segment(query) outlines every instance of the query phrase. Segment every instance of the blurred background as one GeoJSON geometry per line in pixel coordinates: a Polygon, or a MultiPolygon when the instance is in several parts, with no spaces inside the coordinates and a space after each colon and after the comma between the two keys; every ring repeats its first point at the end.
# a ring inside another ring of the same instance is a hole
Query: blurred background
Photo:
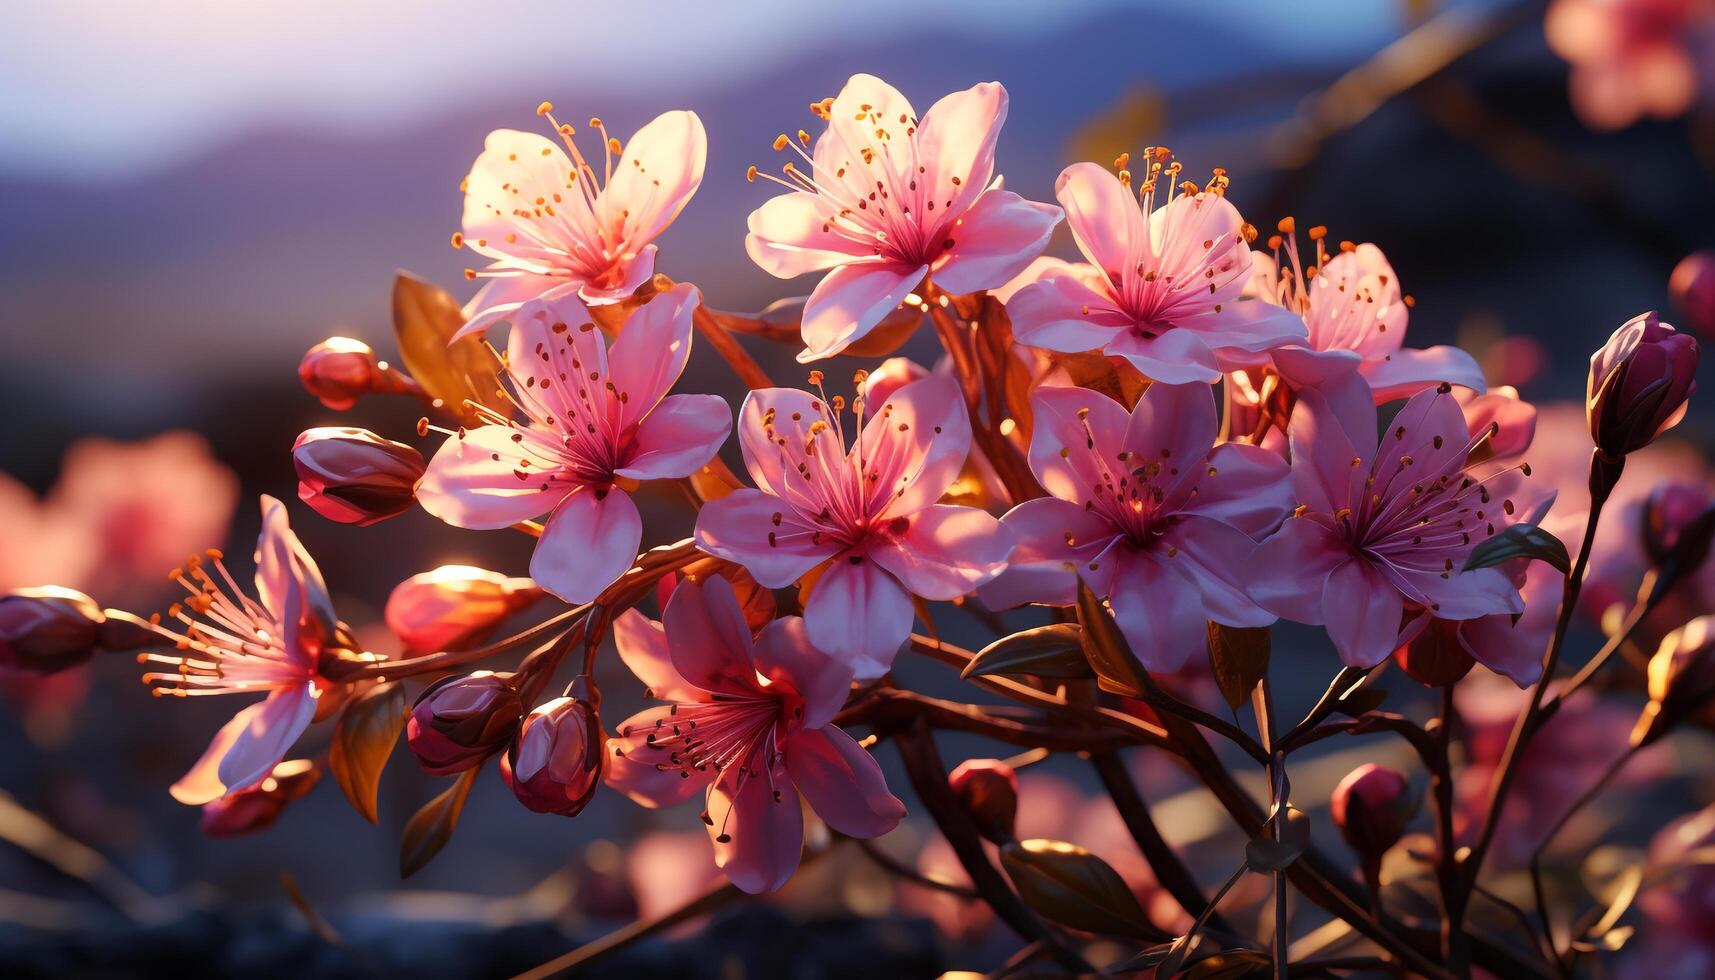
{"type": "MultiPolygon", "coordinates": [[[[860,70],[885,77],[923,109],[947,92],[997,78],[1012,96],[997,160],[1009,189],[1047,201],[1061,167],[1165,142],[1196,173],[1225,166],[1240,210],[1265,232],[1284,214],[1383,247],[1411,295],[1410,345],[1458,342],[1544,410],[1533,462],[1565,476],[1572,513],[1586,444],[1578,408],[1588,355],[1621,321],[1650,308],[1689,329],[1670,301],[1669,274],[1685,256],[1715,243],[1715,67],[1701,5],[1590,0],[1556,0],[1574,14],[1550,46],[1543,3],[1354,0],[1206,5],[1163,2],[746,4],[110,3],[0,4],[0,418],[0,589],[58,582],[146,614],[171,600],[162,575],[190,550],[221,543],[247,568],[260,492],[285,498],[346,619],[386,652],[380,609],[395,582],[440,563],[467,562],[523,575],[529,539],[452,530],[417,511],[365,530],[334,525],[296,504],[289,448],[309,425],[355,423],[412,443],[416,404],[374,398],[340,415],[301,389],[293,368],[309,344],[342,333],[393,355],[388,299],[395,270],[406,269],[467,298],[466,257],[447,246],[462,209],[458,185],[491,128],[533,129],[544,98],[569,119],[598,114],[621,136],[669,107],[695,109],[710,133],[703,188],[662,240],[657,270],[697,284],[713,307],[752,311],[812,284],[771,280],[741,250],[744,217],[770,194],[743,179],[779,132],[814,127],[806,108],[860,70]]],[[[360,975],[509,975],[694,894],[713,878],[695,809],[649,813],[607,793],[576,820],[530,814],[485,773],[449,848],[407,883],[398,881],[398,835],[409,814],[441,788],[399,750],[382,783],[380,826],[367,826],[328,779],[262,835],[217,840],[166,793],[231,709],[150,699],[123,655],[44,679],[0,677],[0,969],[9,975],[166,973],[193,967],[360,975]]],[[[996,968],[1017,942],[967,903],[896,882],[861,854],[840,852],[802,872],[781,901],[728,910],[604,965],[616,974],[831,976],[996,968]]],[[[1026,768],[1026,830],[1088,845],[1154,895],[1130,842],[1083,765],[1069,758],[1026,768]]],[[[1237,846],[1224,817],[1170,761],[1140,752],[1131,761],[1173,842],[1207,858],[1237,846]]],[[[1668,813],[1691,812],[1715,792],[1690,752],[1654,761],[1661,811],[1605,813],[1641,849],[1668,813]]],[[[1707,397],[1651,463],[1627,476],[1633,498],[1668,478],[1709,486],[1707,397]]],[[[1356,761],[1387,758],[1398,742],[1340,740],[1293,775],[1302,798],[1318,803],[1356,761]]],[[[1283,628],[1275,660],[1302,658],[1282,698],[1308,705],[1336,667],[1323,638],[1283,628]]],[[[882,843],[899,861],[943,874],[957,870],[928,823],[913,819],[882,843]]],[[[691,521],[676,491],[645,498],[646,546],[677,540],[691,521]]],[[[1517,700],[1477,677],[1468,722],[1506,728],[1517,700]]],[[[702,350],[680,389],[742,394],[723,363],[702,350]]],[[[901,682],[941,694],[961,691],[947,670],[902,658],[901,682]]],[[[745,341],[778,380],[797,377],[791,350],[745,341]]],[[[952,610],[937,625],[950,640],[982,646],[979,624],[952,610]]],[[[615,722],[641,699],[617,672],[604,709],[615,722]]],[[[1387,684],[1404,711],[1427,693],[1402,675],[1387,684]]],[[[1010,750],[947,738],[948,759],[1010,750]]],[[[926,330],[901,352],[931,361],[935,340],[926,330]]],[[[898,793],[914,807],[890,750],[881,751],[898,793]]],[[[1608,719],[1616,749],[1630,723],[1629,708],[1608,719]]],[[[1628,598],[1630,570],[1598,595],[1628,598]]],[[[1208,680],[1188,677],[1182,687],[1208,701],[1208,680]]],[[[1195,863],[1218,881],[1226,858],[1195,863]]],[[[1049,251],[1075,254],[1062,227],[1049,251]]],[[[1620,521],[1608,546],[1630,555],[1620,521]]],[[[1698,584],[1686,611],[1708,611],[1698,584]]],[[[1177,907],[1147,904],[1171,925],[1177,907]]]]}

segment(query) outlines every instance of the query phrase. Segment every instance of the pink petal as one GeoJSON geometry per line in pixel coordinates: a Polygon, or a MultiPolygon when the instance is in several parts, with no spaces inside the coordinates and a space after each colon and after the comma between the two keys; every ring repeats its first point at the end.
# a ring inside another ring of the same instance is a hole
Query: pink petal
{"type": "Polygon", "coordinates": [[[694,112],[678,110],[663,113],[639,130],[623,148],[621,157],[615,162],[613,176],[601,194],[599,204],[610,228],[623,228],[622,240],[635,252],[671,224],[702,183],[708,142],[702,122],[694,112]]]}
{"type": "Polygon", "coordinates": [[[1318,351],[1296,346],[1287,346],[1270,351],[1270,356],[1280,377],[1294,390],[1316,389],[1336,418],[1354,420],[1352,431],[1361,431],[1366,419],[1373,424],[1375,400],[1368,384],[1359,371],[1361,358],[1353,352],[1344,350],[1318,351]]]}
{"type": "Polygon", "coordinates": [[[803,700],[803,715],[795,721],[805,728],[819,728],[829,723],[842,708],[851,689],[853,675],[850,666],[831,657],[814,646],[802,618],[793,616],[775,619],[766,625],[758,635],[751,651],[755,672],[769,680],[771,691],[791,692],[803,700]]]}
{"type": "Polygon", "coordinates": [[[1044,248],[1061,216],[1059,207],[1028,201],[1011,191],[991,190],[982,195],[948,232],[946,240],[954,243],[931,270],[931,277],[937,286],[950,293],[961,294],[1000,287],[1020,273],[1044,248]]]}
{"type": "Polygon", "coordinates": [[[1185,511],[1223,522],[1258,540],[1277,529],[1294,506],[1290,468],[1280,455],[1260,447],[1226,442],[1218,447],[1207,457],[1208,469],[1215,475],[1202,477],[1196,484],[1196,494],[1185,506],[1185,511]]]}
{"type": "Polygon", "coordinates": [[[1465,620],[1493,614],[1521,614],[1525,607],[1518,590],[1507,573],[1494,567],[1463,571],[1456,567],[1443,578],[1443,571],[1405,568],[1391,563],[1380,566],[1394,583],[1395,588],[1425,606],[1430,606],[1440,619],[1465,620]]]}
{"type": "Polygon", "coordinates": [[[331,599],[319,568],[290,527],[284,504],[272,496],[262,495],[260,500],[264,524],[255,555],[256,565],[255,582],[259,598],[264,606],[284,621],[286,654],[290,662],[307,671],[312,669],[323,642],[335,632],[337,622],[331,599]]]}
{"type": "Polygon", "coordinates": [[[804,613],[811,640],[822,650],[852,665],[857,681],[876,679],[888,670],[901,645],[908,639],[915,614],[908,594],[893,577],[872,561],[859,559],[855,564],[842,556],[831,563],[817,581],[804,613]]]}
{"type": "Polygon", "coordinates": [[[1471,656],[1490,669],[1507,677],[1521,688],[1527,688],[1541,679],[1543,654],[1553,630],[1532,630],[1522,618],[1516,625],[1511,614],[1497,614],[1461,622],[1457,634],[1462,645],[1471,656]]]}
{"type": "Polygon", "coordinates": [[[612,629],[617,651],[622,661],[650,692],[650,696],[658,700],[688,702],[702,699],[701,692],[680,675],[672,660],[663,626],[631,608],[613,620],[612,629]]]}
{"type": "Polygon", "coordinates": [[[932,505],[907,518],[909,525],[903,533],[890,532],[886,542],[870,544],[869,557],[895,576],[910,593],[932,601],[948,601],[968,593],[999,575],[1005,568],[1014,544],[1012,536],[996,518],[984,511],[964,506],[932,505]]]}
{"type": "Polygon", "coordinates": [[[545,296],[526,302],[512,314],[507,353],[509,372],[516,397],[537,417],[586,417],[589,413],[588,402],[593,398],[596,410],[605,416],[617,409],[605,387],[609,374],[608,352],[602,334],[595,327],[585,306],[577,296],[563,290],[552,298],[545,296]]]}
{"type": "Polygon", "coordinates": [[[578,484],[555,478],[555,472],[519,468],[525,452],[512,437],[518,430],[508,426],[490,425],[466,431],[463,437],[450,436],[430,461],[417,490],[417,501],[432,515],[453,526],[478,530],[499,529],[539,516],[557,506],[578,484]],[[519,479],[518,472],[527,472],[527,479],[519,479]]]}
{"type": "Polygon", "coordinates": [[[801,364],[837,355],[852,343],[864,337],[888,314],[898,307],[923,279],[928,266],[908,267],[888,261],[876,260],[842,265],[828,273],[813,291],[806,304],[801,325],[801,335],[806,348],[796,358],[801,364]]]}
{"type": "Polygon", "coordinates": [[[1509,386],[1492,390],[1488,393],[1467,398],[1461,395],[1468,430],[1474,439],[1493,424],[1497,429],[1487,445],[1493,458],[1509,458],[1523,453],[1530,447],[1536,431],[1537,411],[1536,406],[1520,398],[1516,390],[1509,386]]]}
{"type": "Polygon", "coordinates": [[[939,500],[957,477],[969,452],[971,438],[969,418],[956,382],[945,376],[933,376],[905,385],[880,404],[865,406],[871,414],[850,455],[854,463],[862,459],[865,473],[877,475],[867,503],[868,513],[882,517],[908,516],[939,500]]]}
{"type": "Polygon", "coordinates": [[[1197,588],[1204,617],[1229,626],[1250,627],[1268,626],[1276,620],[1275,615],[1260,608],[1247,594],[1246,582],[1256,545],[1244,532],[1210,518],[1186,514],[1179,516],[1163,535],[1163,541],[1176,551],[1170,556],[1158,546],[1152,553],[1197,588]]]}
{"type": "Polygon", "coordinates": [[[692,314],[702,300],[695,286],[680,282],[656,296],[629,316],[608,352],[608,376],[617,391],[625,395],[619,408],[620,429],[634,425],[654,408],[678,380],[688,360],[692,342],[692,314]]]}
{"type": "Polygon", "coordinates": [[[1138,659],[1150,671],[1172,672],[1179,669],[1207,646],[1207,621],[1196,586],[1173,567],[1173,559],[1159,559],[1150,553],[1127,548],[1116,549],[1119,563],[1110,586],[1109,598],[1115,620],[1138,659]]]}
{"type": "Polygon", "coordinates": [[[1245,586],[1249,597],[1262,608],[1286,619],[1311,625],[1322,625],[1324,621],[1323,597],[1328,587],[1328,577],[1336,567],[1351,560],[1352,552],[1345,542],[1326,527],[1312,519],[1300,517],[1287,520],[1280,529],[1257,547],[1249,561],[1245,586]]]}
{"type": "Polygon", "coordinates": [[[1203,383],[1210,384],[1220,379],[1221,367],[1213,352],[1197,332],[1180,328],[1170,328],[1156,337],[1145,338],[1133,330],[1119,332],[1107,344],[1106,353],[1124,358],[1153,381],[1169,384],[1203,383]]]}
{"type": "Polygon", "coordinates": [[[806,523],[825,506],[820,486],[810,482],[816,476],[806,477],[797,470],[803,447],[810,439],[810,431],[817,421],[832,424],[826,404],[818,397],[797,389],[773,388],[750,392],[741,408],[737,425],[738,438],[747,469],[759,488],[779,498],[804,515],[806,523]]]}
{"type": "Polygon", "coordinates": [[[618,726],[616,736],[607,740],[603,780],[607,785],[623,793],[641,806],[655,809],[684,802],[708,785],[713,773],[686,772],[678,769],[660,770],[655,759],[662,751],[649,745],[647,739],[661,724],[670,722],[674,706],[663,705],[650,708],[631,716],[618,726]]]}
{"type": "Polygon", "coordinates": [[[1130,190],[1111,172],[1093,163],[1081,162],[1066,168],[1057,179],[1055,193],[1065,212],[1067,224],[1085,257],[1106,274],[1111,281],[1118,281],[1121,273],[1147,245],[1148,230],[1140,207],[1130,190]]]}
{"type": "Polygon", "coordinates": [[[507,319],[525,303],[533,299],[554,300],[568,296],[575,297],[582,285],[581,280],[559,275],[547,275],[519,272],[487,277],[484,284],[462,310],[467,322],[450,338],[449,343],[486,332],[494,324],[507,319]]]}
{"type": "Polygon", "coordinates": [[[602,490],[586,487],[569,494],[549,516],[530,563],[530,576],[543,588],[573,605],[591,601],[629,569],[637,554],[642,534],[641,518],[629,494],[615,487],[602,490]]]}
{"type": "Polygon", "coordinates": [[[1032,391],[1031,403],[1035,421],[1029,454],[1030,467],[1049,494],[1080,506],[1093,499],[1106,482],[1115,455],[1122,449],[1132,419],[1123,406],[1105,395],[1086,388],[1041,386],[1032,391]]]}
{"type": "Polygon", "coordinates": [[[675,589],[663,614],[663,622],[668,638],[673,662],[680,675],[692,684],[712,694],[734,694],[754,697],[759,689],[751,656],[752,634],[731,584],[720,575],[711,575],[700,583],[687,581],[675,589]]]}
{"type": "Polygon", "coordinates": [[[679,394],[665,397],[645,419],[635,433],[635,441],[625,465],[614,470],[617,475],[635,479],[676,479],[690,476],[716,455],[730,432],[732,423],[731,410],[724,398],[714,395],[679,394]]]}
{"type": "Polygon", "coordinates": [[[743,775],[737,766],[730,768],[710,787],[707,811],[711,820],[707,830],[714,844],[717,865],[737,888],[752,894],[776,890],[787,882],[799,864],[803,837],[803,818],[796,793],[785,791],[792,785],[783,765],[773,765],[768,772],[743,775]]]}
{"type": "Polygon", "coordinates": [[[1000,520],[1013,534],[1017,542],[1004,573],[978,591],[983,602],[993,608],[1008,608],[1027,603],[1067,605],[1076,601],[1078,572],[1089,574],[1088,565],[1110,546],[1118,532],[1106,519],[1081,505],[1053,497],[1041,497],[1017,505],[1000,520]]]}
{"type": "Polygon", "coordinates": [[[308,726],[315,712],[316,699],[309,684],[276,690],[264,700],[240,710],[216,735],[203,755],[187,774],[171,787],[173,798],[188,805],[201,805],[234,790],[242,789],[260,781],[270,773],[308,726]]]}
{"type": "MultiPolygon", "coordinates": [[[[1182,484],[1188,487],[1207,477],[1204,463],[1217,437],[1218,423],[1213,391],[1209,385],[1200,383],[1181,385],[1159,383],[1150,386],[1140,397],[1131,415],[1121,447],[1130,454],[1130,467],[1160,463],[1162,474],[1150,479],[1171,500],[1182,484]]],[[[1098,441],[1098,451],[1106,448],[1098,441]]]]}
{"type": "Polygon", "coordinates": [[[1113,309],[1113,301],[1074,275],[1053,275],[1020,288],[1006,304],[1017,342],[1049,350],[1073,353],[1100,348],[1110,342],[1119,331],[1131,328],[1134,324],[1130,317],[1113,309]]]}
{"type": "Polygon", "coordinates": [[[1329,259],[1311,282],[1311,312],[1306,315],[1311,334],[1308,346],[1321,350],[1346,349],[1355,351],[1366,360],[1378,359],[1399,349],[1407,329],[1408,317],[1397,275],[1379,247],[1364,242],[1351,251],[1343,251],[1329,259]]]}
{"type": "Polygon", "coordinates": [[[895,828],[906,813],[905,805],[888,790],[883,772],[873,756],[839,728],[830,726],[816,730],[802,730],[792,735],[785,745],[785,766],[799,793],[834,831],[864,840],[886,834],[895,828]]]}
{"type": "MultiPolygon", "coordinates": [[[[945,214],[957,216],[963,213],[987,187],[993,174],[995,146],[1007,114],[1009,96],[999,82],[988,82],[942,97],[922,117],[914,138],[919,158],[927,169],[923,177],[929,183],[926,193],[943,202],[945,214]]],[[[897,117],[883,116],[884,123],[892,127],[897,117]]]]}
{"type": "MultiPolygon", "coordinates": [[[[1101,273],[1085,263],[1075,263],[1054,256],[1042,255],[1034,259],[1010,281],[989,291],[993,296],[1004,304],[1010,304],[1012,299],[1024,286],[1041,281],[1067,276],[1083,279],[1090,276],[1100,280],[1101,273]]],[[[1014,327],[1015,335],[1017,328],[1015,322],[1014,327]]]]}
{"type": "Polygon", "coordinates": [[[1369,463],[1373,455],[1375,423],[1373,406],[1363,405],[1356,418],[1335,416],[1327,400],[1313,389],[1301,392],[1289,425],[1293,489],[1299,502],[1320,513],[1332,514],[1352,503],[1369,471],[1369,463]]]}
{"type": "Polygon", "coordinates": [[[1398,589],[1366,560],[1355,558],[1338,566],[1328,575],[1322,601],[1327,632],[1343,662],[1354,667],[1371,667],[1386,659],[1398,646],[1405,602],[1398,589]]]}
{"type": "Polygon", "coordinates": [[[587,281],[579,287],[577,295],[589,306],[611,305],[628,299],[644,283],[653,277],[655,260],[659,249],[655,244],[646,244],[629,257],[621,256],[614,259],[598,281],[587,281]]]}
{"type": "Polygon", "coordinates": [[[820,195],[799,191],[775,196],[751,213],[745,243],[746,252],[756,264],[771,275],[784,279],[837,266],[873,252],[829,227],[835,211],[820,195]]]}
{"type": "MultiPolygon", "coordinates": [[[[511,267],[540,273],[563,263],[563,254],[573,253],[571,226],[566,217],[551,217],[519,207],[518,201],[554,196],[564,189],[573,166],[559,145],[540,134],[506,129],[492,131],[464,183],[463,235],[471,250],[496,259],[511,259],[511,267]]],[[[582,199],[569,197],[563,207],[585,209],[582,199]]]]}
{"type": "Polygon", "coordinates": [[[1228,368],[1255,366],[1267,359],[1242,356],[1241,352],[1259,353],[1290,345],[1303,345],[1309,337],[1304,322],[1295,312],[1261,301],[1236,300],[1221,304],[1222,308],[1184,321],[1180,328],[1197,331],[1228,368]]]}
{"type": "Polygon", "coordinates": [[[1482,371],[1470,354],[1457,347],[1443,345],[1424,349],[1401,349],[1380,359],[1366,359],[1359,368],[1374,391],[1374,400],[1379,404],[1411,395],[1444,382],[1472,389],[1480,393],[1486,389],[1482,371]]]}
{"type": "Polygon", "coordinates": [[[726,496],[706,503],[698,514],[695,531],[696,546],[707,553],[743,565],[765,588],[783,588],[791,585],[820,563],[838,552],[842,547],[829,535],[816,536],[817,529],[800,523],[792,509],[784,505],[780,499],[757,490],[739,489],[726,496]]]}

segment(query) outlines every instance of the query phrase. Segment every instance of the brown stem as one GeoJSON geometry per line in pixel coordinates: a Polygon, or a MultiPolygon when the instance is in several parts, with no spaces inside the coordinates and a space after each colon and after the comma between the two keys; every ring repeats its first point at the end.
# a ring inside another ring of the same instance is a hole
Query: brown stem
{"type": "MultiPolygon", "coordinates": [[[[1555,950],[1551,911],[1546,901],[1541,871],[1541,860],[1551,842],[1574,816],[1597,797],[1635,755],[1642,745],[1631,745],[1604,770],[1599,777],[1553,824],[1530,855],[1529,868],[1534,897],[1541,917],[1542,932],[1551,953],[1555,950]]],[[[1565,965],[1556,951],[1555,959],[1565,965]]]]}
{"type": "Polygon", "coordinates": [[[924,717],[936,728],[966,731],[1009,744],[1061,752],[1105,752],[1143,743],[1136,735],[1118,731],[1098,732],[1081,731],[1064,726],[1037,724],[1002,716],[996,709],[938,699],[898,689],[884,689],[876,692],[871,699],[841,714],[839,724],[873,721],[882,716],[906,719],[924,717]]]}
{"type": "Polygon", "coordinates": [[[1090,755],[1090,761],[1142,854],[1148,862],[1157,880],[1193,919],[1210,914],[1209,921],[1216,930],[1224,932],[1232,931],[1219,914],[1210,912],[1210,905],[1197,881],[1183,861],[1162,836],[1150,810],[1117,752],[1097,752],[1090,755]]]}
{"type": "Polygon", "coordinates": [[[889,855],[872,840],[853,839],[857,846],[873,863],[893,876],[921,887],[968,900],[980,900],[981,896],[975,889],[929,876],[889,855]]]}
{"type": "Polygon", "coordinates": [[[1455,973],[1460,973],[1469,956],[1461,918],[1452,914],[1460,885],[1456,838],[1453,824],[1454,804],[1454,789],[1449,750],[1451,733],[1458,714],[1453,699],[1454,685],[1450,683],[1442,686],[1440,714],[1428,732],[1432,749],[1427,755],[1432,782],[1432,794],[1436,816],[1437,861],[1436,870],[1442,914],[1441,947],[1443,959],[1455,973]]]}
{"type": "Polygon", "coordinates": [[[1041,495],[1036,483],[1016,446],[1001,435],[996,427],[983,418],[980,407],[983,399],[985,371],[975,349],[973,332],[956,320],[951,297],[930,286],[927,301],[931,318],[943,346],[949,354],[964,396],[974,441],[994,467],[1014,504],[1041,495]]]}
{"type": "Polygon", "coordinates": [[[484,646],[462,651],[443,651],[416,658],[393,661],[364,661],[324,658],[319,670],[329,680],[344,683],[365,679],[398,678],[448,670],[482,660],[539,638],[585,614],[590,606],[584,605],[564,611],[518,633],[484,646]]]}
{"type": "Polygon", "coordinates": [[[761,367],[727,330],[724,324],[700,305],[693,312],[693,323],[700,334],[722,357],[740,379],[753,391],[775,387],[771,379],[761,367]]]}

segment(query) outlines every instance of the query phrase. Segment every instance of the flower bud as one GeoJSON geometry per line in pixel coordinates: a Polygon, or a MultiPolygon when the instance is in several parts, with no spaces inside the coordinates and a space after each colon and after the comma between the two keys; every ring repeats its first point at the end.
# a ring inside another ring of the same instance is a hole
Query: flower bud
{"type": "Polygon", "coordinates": [[[1394,659],[1410,676],[1426,686],[1439,687],[1454,683],[1464,677],[1476,662],[1459,638],[1460,621],[1431,618],[1413,638],[1394,652],[1394,659]]]}
{"type": "Polygon", "coordinates": [[[1692,620],[1665,637],[1647,667],[1649,701],[1634,727],[1631,738],[1633,745],[1643,745],[1655,741],[1690,713],[1701,710],[1715,693],[1715,616],[1704,616],[1692,620]]]}
{"type": "Polygon", "coordinates": [[[416,485],[426,469],[421,453],[407,445],[388,440],[365,429],[344,427],[319,427],[303,431],[293,446],[293,461],[299,480],[299,498],[320,514],[335,522],[365,526],[396,515],[413,505],[416,485]]]}
{"type": "Polygon", "coordinates": [[[508,616],[522,609],[545,593],[528,578],[516,578],[473,566],[447,565],[408,578],[393,589],[385,608],[385,620],[392,631],[403,640],[408,651],[418,654],[471,648],[482,641],[508,616]]]}
{"type": "Polygon", "coordinates": [[[471,768],[505,748],[516,732],[524,709],[510,676],[480,670],[472,674],[445,678],[426,689],[415,702],[407,726],[407,739],[423,770],[435,775],[452,775],[471,768]]]}
{"type": "Polygon", "coordinates": [[[77,591],[54,586],[16,590],[0,596],[0,666],[48,675],[84,663],[96,652],[134,649],[150,642],[155,636],[140,620],[118,611],[103,611],[89,596],[77,591]]]}
{"type": "Polygon", "coordinates": [[[1705,250],[1689,254],[1677,264],[1670,277],[1669,290],[1676,309],[1693,330],[1706,336],[1715,335],[1715,251],[1705,250]]]}
{"type": "Polygon", "coordinates": [[[310,759],[297,759],[279,762],[268,776],[255,785],[229,793],[203,806],[198,828],[209,837],[231,837],[257,832],[273,825],[289,804],[304,796],[314,787],[321,777],[321,767],[310,759]]]}
{"type": "Polygon", "coordinates": [[[1643,546],[1653,565],[1659,567],[1673,565],[1676,574],[1687,574],[1696,570],[1707,556],[1715,526],[1715,506],[1704,487],[1693,483],[1663,483],[1654,488],[1644,502],[1641,534],[1643,546]]]}
{"type": "Polygon", "coordinates": [[[521,803],[534,812],[576,816],[593,796],[600,781],[604,755],[602,749],[604,739],[597,710],[590,702],[578,697],[559,697],[536,707],[525,718],[513,742],[500,761],[502,777],[521,803]]]}
{"type": "Polygon", "coordinates": [[[350,408],[360,396],[373,390],[382,373],[373,350],[362,341],[336,336],[319,343],[309,349],[300,362],[298,373],[304,387],[330,409],[340,411],[350,408]]]}
{"type": "Polygon", "coordinates": [[[1398,841],[1417,808],[1417,799],[1410,791],[1405,777],[1397,771],[1370,762],[1353,770],[1334,788],[1330,803],[1331,817],[1350,846],[1364,860],[1377,860],[1398,841]]]}
{"type": "Polygon", "coordinates": [[[1592,437],[1598,449],[1611,460],[1617,460],[1647,445],[1683,417],[1687,400],[1694,390],[1699,348],[1695,339],[1661,322],[1653,312],[1637,316],[1620,327],[1592,358],[1587,387],[1587,416],[1592,437]]]}
{"type": "Polygon", "coordinates": [[[1012,840],[1015,835],[1014,828],[1018,805],[1018,778],[1013,767],[1002,761],[994,759],[973,759],[960,763],[948,777],[950,788],[974,819],[984,836],[998,844],[1012,840]]]}

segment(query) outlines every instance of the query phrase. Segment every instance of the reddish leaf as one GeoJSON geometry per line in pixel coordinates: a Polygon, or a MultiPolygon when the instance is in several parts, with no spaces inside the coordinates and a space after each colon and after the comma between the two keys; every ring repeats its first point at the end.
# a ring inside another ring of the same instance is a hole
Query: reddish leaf
{"type": "Polygon", "coordinates": [[[459,775],[453,785],[419,809],[405,827],[401,840],[400,871],[402,878],[407,878],[426,865],[450,840],[477,774],[482,769],[478,766],[459,775]]]}
{"type": "Polygon", "coordinates": [[[1038,914],[1080,931],[1112,935],[1151,937],[1159,935],[1123,878],[1103,860],[1077,845],[1055,840],[1035,839],[1008,843],[1001,850],[1002,864],[1023,900],[1038,914]]]}
{"type": "Polygon", "coordinates": [[[447,411],[463,419],[472,420],[476,417],[465,402],[469,400],[507,414],[508,406],[498,395],[501,363],[482,337],[469,337],[452,344],[449,340],[466,320],[454,297],[430,283],[401,272],[396,276],[392,304],[393,320],[400,357],[406,369],[430,394],[441,400],[447,411]]]}
{"type": "Polygon", "coordinates": [[[1270,656],[1270,631],[1269,627],[1253,628],[1232,627],[1208,622],[1208,647],[1215,680],[1226,701],[1235,710],[1248,699],[1256,686],[1267,674],[1270,656]]]}
{"type": "Polygon", "coordinates": [[[409,707],[402,684],[394,681],[377,685],[350,702],[343,711],[336,726],[328,758],[329,767],[347,798],[358,813],[373,824],[378,820],[377,801],[378,781],[405,723],[409,707]]]}
{"type": "Polygon", "coordinates": [[[1150,685],[1143,667],[1133,653],[1102,600],[1080,578],[1076,608],[1078,621],[1082,627],[1083,650],[1102,690],[1143,700],[1150,685]]]}
{"type": "Polygon", "coordinates": [[[961,677],[997,674],[1027,674],[1057,678],[1086,678],[1090,676],[1090,667],[1082,651],[1082,629],[1074,624],[1054,624],[1011,634],[992,643],[979,652],[964,668],[961,677]]]}

